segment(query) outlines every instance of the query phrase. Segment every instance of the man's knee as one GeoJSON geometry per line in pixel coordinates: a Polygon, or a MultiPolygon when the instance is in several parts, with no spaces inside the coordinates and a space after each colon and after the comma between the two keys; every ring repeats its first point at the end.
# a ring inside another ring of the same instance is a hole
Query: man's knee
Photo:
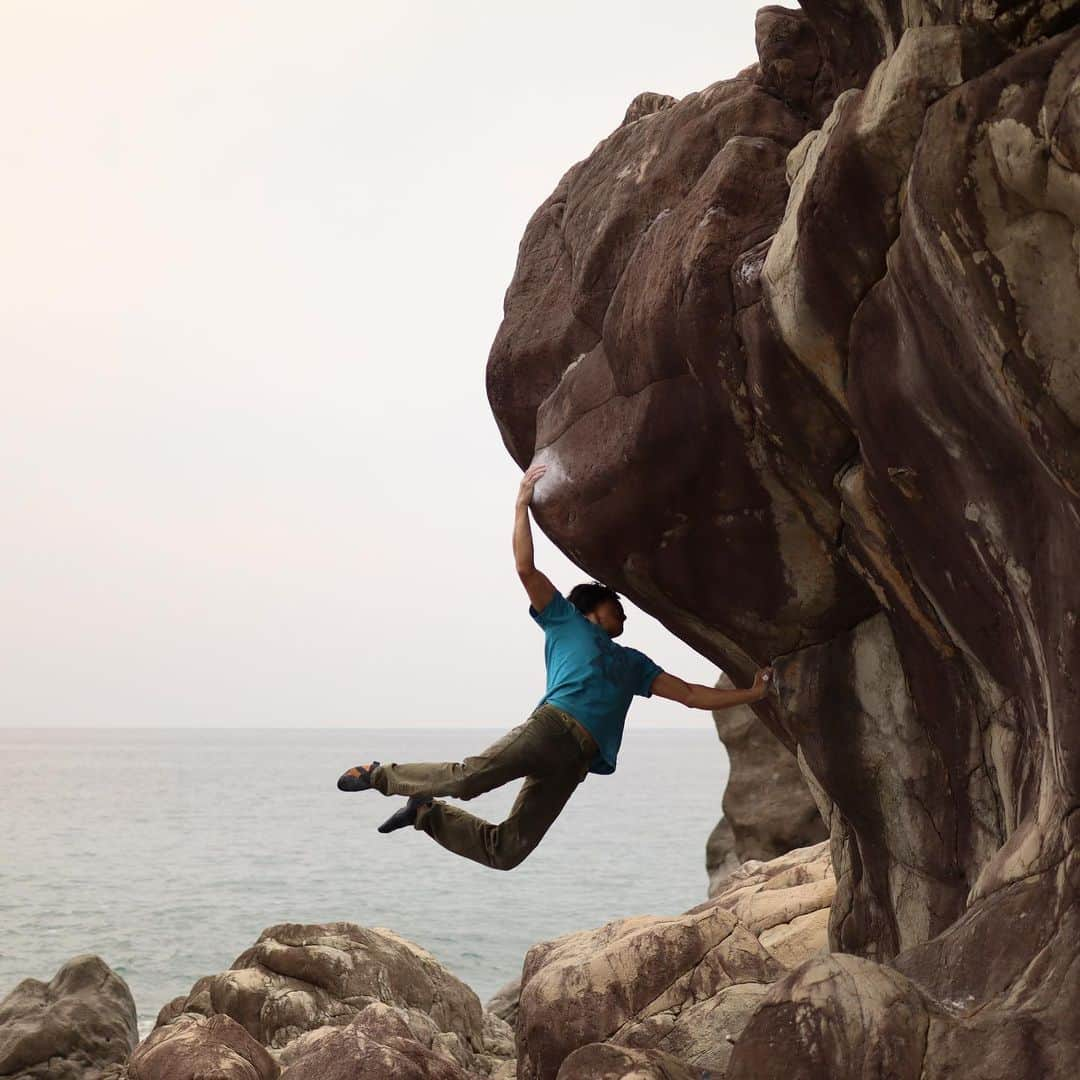
{"type": "Polygon", "coordinates": [[[507,871],[511,870],[518,866],[529,855],[529,850],[517,850],[509,852],[497,852],[490,865],[495,869],[507,871]]]}
{"type": "Polygon", "coordinates": [[[535,846],[519,836],[511,835],[504,838],[500,835],[491,854],[491,860],[490,864],[493,868],[501,870],[511,870],[520,864],[531,852],[535,846]]]}

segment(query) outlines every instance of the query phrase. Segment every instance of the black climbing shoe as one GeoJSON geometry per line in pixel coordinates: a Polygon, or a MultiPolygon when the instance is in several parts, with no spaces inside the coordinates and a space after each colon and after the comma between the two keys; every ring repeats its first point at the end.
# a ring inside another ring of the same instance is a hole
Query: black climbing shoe
{"type": "Polygon", "coordinates": [[[337,787],[343,791],[356,791],[369,790],[371,786],[370,772],[381,763],[373,760],[370,764],[357,766],[349,769],[337,780],[337,787]]]}
{"type": "Polygon", "coordinates": [[[380,833],[388,833],[404,827],[415,825],[418,809],[423,805],[431,805],[433,800],[427,797],[411,796],[404,807],[394,813],[377,828],[380,833]]]}

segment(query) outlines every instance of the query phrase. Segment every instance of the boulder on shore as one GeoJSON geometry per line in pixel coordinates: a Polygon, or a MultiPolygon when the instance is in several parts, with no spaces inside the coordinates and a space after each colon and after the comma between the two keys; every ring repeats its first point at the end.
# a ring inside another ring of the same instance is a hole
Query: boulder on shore
{"type": "Polygon", "coordinates": [[[424,949],[385,928],[365,928],[350,922],[319,924],[279,924],[265,929],[253,946],[241,954],[227,971],[197,980],[188,995],[175,999],[161,1010],[158,1030],[171,1028],[192,1015],[229,1017],[285,1069],[285,1075],[313,1076],[316,1063],[339,1053],[357,1061],[369,1053],[373,1061],[400,1062],[411,1055],[411,1068],[431,1071],[438,1062],[440,1071],[430,1073],[453,1080],[457,1071],[480,1077],[495,1075],[514,1059],[513,1033],[507,1022],[484,1010],[476,994],[424,949]]]}
{"type": "Polygon", "coordinates": [[[284,1080],[385,1080],[392,1077],[396,1080],[477,1080],[479,1074],[464,1067],[450,1055],[444,1054],[419,1042],[410,1026],[391,1008],[375,1004],[365,1007],[349,1024],[324,1033],[283,1074],[284,1080]]]}
{"type": "Polygon", "coordinates": [[[835,892],[828,842],[823,842],[766,862],[750,862],[739,868],[717,896],[678,916],[635,916],[535,945],[526,955],[516,1030],[519,1080],[554,1080],[566,1059],[581,1048],[597,1042],[637,1050],[656,1050],[694,1068],[723,1073],[736,1038],[772,984],[810,957],[826,952],[828,911],[835,892]]]}
{"type": "Polygon", "coordinates": [[[167,1026],[157,1028],[135,1050],[128,1062],[126,1080],[193,1080],[203,1077],[219,1080],[277,1080],[282,1070],[273,1057],[238,1024],[228,1016],[220,1014],[206,1017],[184,1014],[167,1026]]]}
{"type": "Polygon", "coordinates": [[[26,1080],[101,1080],[107,1071],[125,1061],[138,1039],[135,1004],[127,984],[98,955],[82,954],[67,961],[47,984],[32,978],[21,981],[0,1003],[0,1079],[19,1078],[26,1080]]]}

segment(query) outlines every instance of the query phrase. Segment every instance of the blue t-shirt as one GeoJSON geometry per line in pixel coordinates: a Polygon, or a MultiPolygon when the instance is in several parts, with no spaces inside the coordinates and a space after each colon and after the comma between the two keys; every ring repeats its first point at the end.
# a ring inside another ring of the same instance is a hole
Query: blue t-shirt
{"type": "Polygon", "coordinates": [[[539,614],[531,604],[528,612],[545,631],[545,658],[547,673],[547,688],[538,705],[547,702],[571,714],[594,736],[599,749],[590,766],[589,772],[606,774],[614,772],[628,708],[634,695],[651,697],[651,683],[663,670],[642,652],[618,644],[599,626],[590,621],[557,590],[539,614]]]}

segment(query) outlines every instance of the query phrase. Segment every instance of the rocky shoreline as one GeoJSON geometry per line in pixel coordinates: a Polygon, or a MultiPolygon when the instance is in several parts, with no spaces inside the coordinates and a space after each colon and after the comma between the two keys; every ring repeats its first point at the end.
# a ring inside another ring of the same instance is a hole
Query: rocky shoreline
{"type": "Polygon", "coordinates": [[[627,918],[534,945],[524,958],[520,979],[485,1003],[423,948],[386,929],[339,923],[271,926],[224,971],[198,980],[187,993],[162,1006],[153,1032],[138,1041],[133,999],[124,981],[97,956],[74,957],[47,983],[24,979],[0,1004],[0,1076],[7,1080],[185,1080],[214,1077],[230,1080],[387,1080],[598,1080],[615,1076],[699,1080],[723,1076],[733,1043],[772,984],[810,957],[827,952],[827,916],[835,891],[828,843],[822,842],[765,862],[750,860],[736,868],[715,896],[679,915],[627,918]]]}
{"type": "Polygon", "coordinates": [[[577,565],[622,592],[745,686],[758,666],[774,663],[777,693],[719,732],[732,745],[732,788],[710,848],[710,899],[678,915],[633,917],[535,944],[523,958],[521,984],[487,1005],[421,948],[387,931],[342,923],[272,926],[224,972],[208,976],[163,1008],[154,1032],[136,1046],[130,993],[97,957],[77,957],[48,984],[26,980],[0,1004],[0,1077],[94,1080],[415,1078],[422,1080],[820,1080],[1075,1077],[1080,1046],[1080,572],[1080,1],[802,0],[801,11],[766,6],[755,20],[758,64],[679,100],[652,91],[637,95],[619,126],[569,169],[528,222],[487,369],[488,396],[507,450],[519,465],[550,464],[532,505],[541,528],[577,565]]]}

